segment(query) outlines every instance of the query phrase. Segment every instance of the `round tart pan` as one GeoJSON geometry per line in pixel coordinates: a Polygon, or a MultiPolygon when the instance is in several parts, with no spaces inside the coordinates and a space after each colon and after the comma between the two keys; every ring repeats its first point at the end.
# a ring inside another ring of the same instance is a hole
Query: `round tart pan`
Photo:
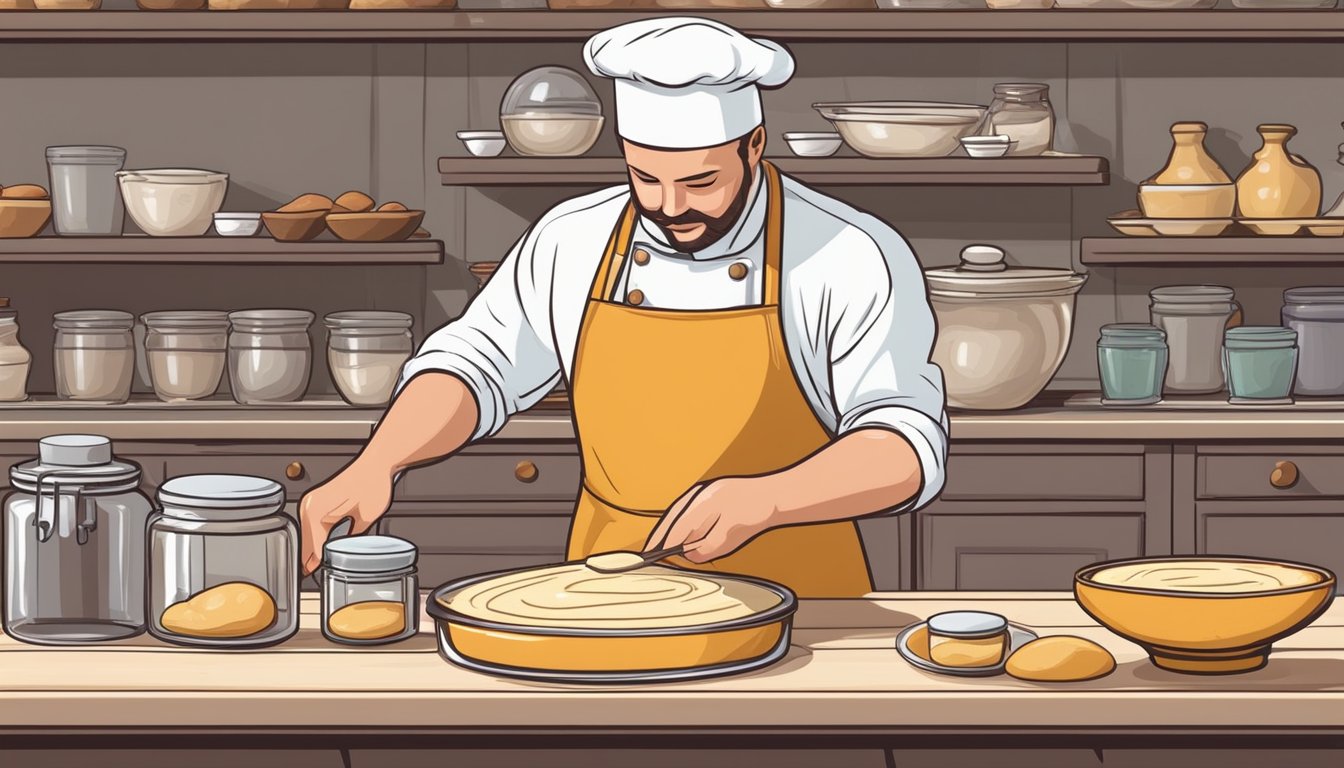
{"type": "Polygon", "coordinates": [[[542,627],[505,623],[472,617],[446,607],[440,600],[479,582],[536,569],[531,568],[482,574],[451,582],[431,592],[425,610],[435,621],[440,654],[452,663],[470,669],[508,677],[553,682],[590,683],[629,683],[681,681],[741,673],[773,664],[787,653],[798,598],[787,588],[765,580],[736,575],[696,573],[713,579],[748,583],[778,595],[781,603],[769,609],[731,621],[685,627],[630,629],[542,627]]]}

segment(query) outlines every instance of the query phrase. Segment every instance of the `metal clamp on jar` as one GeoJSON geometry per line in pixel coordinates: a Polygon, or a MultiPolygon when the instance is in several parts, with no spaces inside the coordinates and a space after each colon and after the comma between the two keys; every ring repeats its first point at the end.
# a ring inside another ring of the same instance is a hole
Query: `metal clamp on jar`
{"type": "Polygon", "coordinates": [[[419,597],[416,571],[417,549],[411,542],[388,536],[353,536],[328,541],[323,550],[321,605],[322,609],[322,632],[327,638],[340,643],[366,645],[396,642],[415,635],[418,631],[419,597]]]}
{"type": "Polygon", "coordinates": [[[138,490],[142,472],[137,464],[114,459],[110,439],[90,435],[60,435],[41,440],[38,459],[14,466],[9,474],[14,491],[6,501],[5,557],[7,586],[4,617],[5,632],[23,641],[41,644],[71,644],[120,639],[140,634],[145,628],[144,574],[145,570],[145,525],[152,511],[151,501],[138,490]]]}

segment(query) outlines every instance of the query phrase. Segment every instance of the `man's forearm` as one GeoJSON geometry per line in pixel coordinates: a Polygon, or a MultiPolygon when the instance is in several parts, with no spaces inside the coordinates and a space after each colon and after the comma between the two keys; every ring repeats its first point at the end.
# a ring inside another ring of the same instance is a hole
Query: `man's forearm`
{"type": "Polygon", "coordinates": [[[922,486],[922,470],[917,454],[908,441],[895,431],[878,428],[866,428],[846,434],[799,464],[777,473],[760,477],[761,489],[776,507],[773,524],[788,525],[833,521],[862,517],[902,505],[918,495],[922,486]]]}
{"type": "Polygon", "coordinates": [[[433,461],[454,453],[469,441],[477,428],[479,411],[472,393],[459,377],[442,373],[423,373],[412,379],[396,398],[364,449],[356,461],[365,467],[391,477],[406,469],[433,461]]]}

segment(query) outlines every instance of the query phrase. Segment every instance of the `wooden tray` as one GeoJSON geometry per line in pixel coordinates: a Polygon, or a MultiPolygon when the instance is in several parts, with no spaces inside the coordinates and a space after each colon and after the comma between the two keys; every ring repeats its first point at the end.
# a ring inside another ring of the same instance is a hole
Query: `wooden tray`
{"type": "Polygon", "coordinates": [[[209,0],[209,10],[333,10],[344,9],[348,7],[350,0],[209,0]]]}
{"type": "Polygon", "coordinates": [[[616,10],[629,9],[636,10],[659,9],[763,9],[769,7],[764,0],[548,0],[548,7],[553,10],[570,10],[599,9],[616,10]]]}
{"type": "Polygon", "coordinates": [[[354,10],[403,10],[416,9],[420,10],[439,9],[454,9],[457,4],[456,0],[350,0],[349,9],[354,10]]]}

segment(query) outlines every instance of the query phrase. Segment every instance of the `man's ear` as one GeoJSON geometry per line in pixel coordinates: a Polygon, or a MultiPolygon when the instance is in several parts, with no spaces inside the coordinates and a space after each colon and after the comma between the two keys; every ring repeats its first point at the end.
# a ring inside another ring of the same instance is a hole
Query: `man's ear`
{"type": "Polygon", "coordinates": [[[766,132],[764,126],[762,125],[756,127],[750,136],[748,142],[748,156],[751,164],[754,165],[762,159],[766,145],[766,132]]]}

